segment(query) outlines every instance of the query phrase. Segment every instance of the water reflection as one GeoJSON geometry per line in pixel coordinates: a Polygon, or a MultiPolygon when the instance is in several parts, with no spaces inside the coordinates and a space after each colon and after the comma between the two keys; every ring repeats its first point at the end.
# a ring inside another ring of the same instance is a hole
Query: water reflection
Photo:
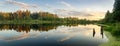
{"type": "Polygon", "coordinates": [[[0,30],[12,30],[12,29],[18,32],[26,32],[26,33],[30,32],[30,28],[31,29],[38,31],[48,31],[52,29],[56,29],[58,25],[44,25],[32,24],[33,25],[24,24],[16,25],[12,24],[14,25],[8,24],[4,24],[6,25],[0,25],[0,30]]]}
{"type": "Polygon", "coordinates": [[[11,25],[7,24],[8,25],[0,25],[0,46],[32,46],[30,45],[35,46],[51,46],[49,45],[56,46],[97,46],[102,43],[107,42],[108,39],[107,38],[103,32],[103,31],[102,27],[95,25],[80,25],[68,26],[56,24],[57,25],[51,24],[41,24],[43,25],[39,24],[41,25],[35,24],[29,25],[25,24],[21,25],[13,25],[15,24],[11,25]]]}
{"type": "Polygon", "coordinates": [[[103,34],[104,30],[102,25],[101,28],[101,33],[99,33],[103,36],[101,37],[104,38],[103,34]]]}
{"type": "Polygon", "coordinates": [[[95,35],[95,29],[93,27],[93,38],[95,35]]]}

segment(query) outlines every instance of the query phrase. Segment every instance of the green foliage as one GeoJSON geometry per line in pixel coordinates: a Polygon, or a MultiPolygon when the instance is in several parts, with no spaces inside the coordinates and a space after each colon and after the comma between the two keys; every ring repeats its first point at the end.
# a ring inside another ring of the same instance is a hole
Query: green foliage
{"type": "Polygon", "coordinates": [[[113,29],[111,33],[115,36],[120,36],[120,24],[116,24],[113,29]]]}
{"type": "Polygon", "coordinates": [[[102,21],[106,23],[110,22],[114,22],[113,16],[112,13],[111,14],[108,10],[105,16],[105,19],[102,21]]]}
{"type": "Polygon", "coordinates": [[[38,13],[34,13],[30,15],[32,19],[38,19],[39,18],[39,14],[38,13]]]}
{"type": "Polygon", "coordinates": [[[102,20],[104,21],[101,22],[103,22],[108,25],[109,25],[109,27],[105,27],[105,30],[109,31],[113,34],[112,35],[116,36],[120,36],[120,22],[119,24],[120,20],[120,0],[115,0],[113,11],[111,14],[108,10],[105,17],[106,18],[102,20]]]}
{"type": "Polygon", "coordinates": [[[60,18],[55,14],[50,13],[46,12],[38,12],[32,13],[29,11],[28,10],[24,11],[19,10],[16,12],[10,13],[0,12],[0,24],[20,24],[20,23],[24,24],[28,23],[29,24],[36,24],[40,23],[38,24],[45,23],[59,23],[64,24],[62,23],[69,24],[81,24],[79,23],[84,24],[88,23],[86,24],[88,24],[96,22],[97,21],[90,21],[85,19],[81,19],[81,20],[77,18],[71,17],[64,18],[60,18]],[[4,20],[6,21],[3,21],[4,20]]]}
{"type": "Polygon", "coordinates": [[[41,12],[37,13],[36,11],[36,13],[32,13],[29,11],[28,10],[24,11],[19,10],[16,12],[10,13],[0,12],[0,19],[3,20],[12,20],[10,21],[15,20],[27,20],[34,19],[47,20],[53,20],[59,17],[57,15],[46,12],[41,12]]]}
{"type": "Polygon", "coordinates": [[[111,32],[111,34],[117,37],[120,36],[120,23],[106,23],[106,25],[110,25],[108,27],[104,27],[104,30],[107,31],[111,32]]]}
{"type": "Polygon", "coordinates": [[[104,18],[102,22],[107,23],[113,23],[120,22],[120,0],[115,0],[113,11],[111,14],[108,10],[105,16],[105,20],[104,18]]]}
{"type": "Polygon", "coordinates": [[[120,0],[115,0],[113,11],[113,12],[120,11],[120,0]]]}
{"type": "Polygon", "coordinates": [[[115,22],[120,22],[120,11],[117,11],[113,12],[113,14],[114,15],[113,18],[115,22]]]}

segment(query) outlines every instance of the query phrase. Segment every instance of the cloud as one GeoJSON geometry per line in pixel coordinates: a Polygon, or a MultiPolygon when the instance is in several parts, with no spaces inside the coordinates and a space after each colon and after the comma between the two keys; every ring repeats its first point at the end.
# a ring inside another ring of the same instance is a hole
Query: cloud
{"type": "Polygon", "coordinates": [[[6,0],[7,1],[4,3],[11,4],[18,6],[19,6],[26,9],[31,8],[38,8],[39,6],[34,4],[30,5],[22,2],[20,2],[13,0],[6,0]]]}
{"type": "Polygon", "coordinates": [[[54,10],[56,8],[51,7],[49,4],[45,4],[45,7],[49,9],[54,10]]]}
{"type": "Polygon", "coordinates": [[[86,10],[87,11],[83,10],[79,11],[75,10],[71,10],[61,9],[56,9],[55,11],[57,15],[58,13],[58,16],[63,18],[66,17],[76,17],[80,19],[84,19],[93,20],[99,20],[104,18],[105,17],[105,13],[107,12],[98,11],[94,11],[86,10]]]}
{"type": "Polygon", "coordinates": [[[61,17],[66,17],[75,16],[84,17],[89,16],[93,16],[93,15],[86,12],[80,11],[69,10],[61,9],[57,9],[54,11],[58,13],[57,14],[61,17]]]}
{"type": "Polygon", "coordinates": [[[80,11],[69,3],[62,1],[60,3],[68,8],[66,9],[57,9],[53,11],[58,12],[56,13],[62,17],[77,17],[75,16],[79,17],[82,17],[93,16],[93,15],[89,13],[88,9],[84,11],[80,11]]]}
{"type": "Polygon", "coordinates": [[[66,6],[70,7],[72,6],[68,3],[63,1],[61,2],[60,3],[66,6]]]}
{"type": "Polygon", "coordinates": [[[62,8],[57,9],[59,8],[56,8],[52,7],[48,4],[47,4],[44,6],[52,11],[53,10],[55,14],[56,14],[60,17],[64,18],[65,17],[76,17],[80,19],[84,19],[95,20],[99,20],[103,18],[104,18],[105,12],[99,11],[97,11],[91,8],[85,8],[81,10],[79,10],[75,7],[74,7],[70,4],[66,2],[63,1],[59,3],[63,5],[67,7],[62,9],[62,8]]]}
{"type": "Polygon", "coordinates": [[[63,1],[59,3],[61,3],[61,4],[69,8],[70,9],[74,9],[74,7],[70,4],[66,2],[63,1]]]}
{"type": "Polygon", "coordinates": [[[82,11],[78,11],[74,8],[76,7],[74,7],[70,4],[66,2],[63,1],[59,3],[61,3],[61,4],[67,7],[67,9],[59,9],[51,7],[49,4],[46,4],[45,7],[52,10],[60,17],[64,17],[77,16],[81,17],[86,16],[84,17],[88,16],[92,16],[92,15],[86,12],[82,11]]]}
{"type": "Polygon", "coordinates": [[[93,15],[86,12],[78,11],[70,11],[69,15],[70,13],[70,15],[79,16],[93,16],[93,15]]]}
{"type": "Polygon", "coordinates": [[[64,17],[77,17],[81,19],[85,19],[86,18],[86,19],[94,20],[96,18],[96,19],[101,19],[96,17],[98,17],[101,16],[101,14],[103,15],[103,13],[99,13],[99,12],[98,13],[97,12],[95,13],[95,12],[91,12],[91,10],[87,8],[87,9],[85,9],[80,11],[79,10],[75,10],[75,9],[74,10],[69,10],[69,9],[56,9],[56,8],[51,7],[49,4],[46,4],[46,8],[48,8],[52,10],[55,12],[55,14],[57,14],[59,17],[64,18],[64,17]],[[95,16],[95,17],[94,16],[95,16]],[[93,17],[94,17],[94,18],[93,17]]]}

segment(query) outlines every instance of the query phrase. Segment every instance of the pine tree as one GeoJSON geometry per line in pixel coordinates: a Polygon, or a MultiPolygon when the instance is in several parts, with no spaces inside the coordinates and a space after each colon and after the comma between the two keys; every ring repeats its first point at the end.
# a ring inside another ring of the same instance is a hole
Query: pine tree
{"type": "Polygon", "coordinates": [[[109,19],[110,13],[108,10],[107,13],[106,13],[104,21],[107,22],[108,22],[110,18],[109,19]]]}
{"type": "Polygon", "coordinates": [[[113,18],[115,22],[119,22],[120,20],[120,0],[115,0],[113,11],[113,18]]]}
{"type": "Polygon", "coordinates": [[[120,0],[115,0],[113,11],[113,12],[120,11],[120,0]]]}

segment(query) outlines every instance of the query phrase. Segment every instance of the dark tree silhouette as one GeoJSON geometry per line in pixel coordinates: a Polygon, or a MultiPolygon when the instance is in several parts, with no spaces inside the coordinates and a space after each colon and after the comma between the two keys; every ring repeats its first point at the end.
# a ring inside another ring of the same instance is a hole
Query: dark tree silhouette
{"type": "Polygon", "coordinates": [[[93,29],[93,37],[95,36],[95,32],[96,34],[94,27],[93,29]]]}
{"type": "Polygon", "coordinates": [[[116,22],[120,22],[120,0],[115,0],[114,7],[113,8],[113,12],[111,14],[108,10],[107,12],[104,20],[105,24],[107,22],[112,22],[112,23],[116,22]]]}
{"type": "Polygon", "coordinates": [[[103,34],[104,29],[103,28],[105,27],[101,26],[101,33],[100,34],[102,35],[102,39],[103,37],[104,39],[103,34]]]}

